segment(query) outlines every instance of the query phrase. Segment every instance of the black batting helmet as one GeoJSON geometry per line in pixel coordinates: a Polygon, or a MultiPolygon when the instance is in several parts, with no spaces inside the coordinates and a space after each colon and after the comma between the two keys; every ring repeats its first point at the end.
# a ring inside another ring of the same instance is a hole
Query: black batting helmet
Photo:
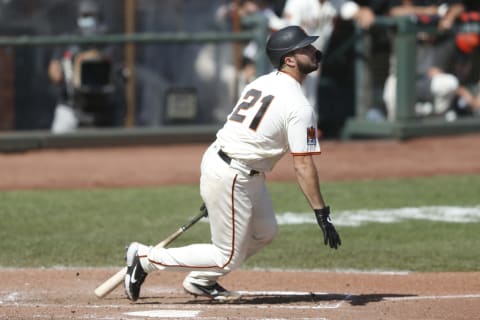
{"type": "Polygon", "coordinates": [[[309,45],[318,39],[318,36],[308,36],[302,28],[298,26],[288,26],[273,33],[268,40],[266,47],[267,55],[270,61],[275,68],[280,68],[282,61],[283,57],[290,52],[305,47],[309,45]]]}

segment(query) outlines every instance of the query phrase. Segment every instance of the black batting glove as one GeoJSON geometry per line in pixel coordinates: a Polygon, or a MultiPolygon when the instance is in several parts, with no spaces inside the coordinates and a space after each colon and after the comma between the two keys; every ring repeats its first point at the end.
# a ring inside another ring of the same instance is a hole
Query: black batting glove
{"type": "Polygon", "coordinates": [[[317,221],[317,222],[321,229],[323,233],[324,237],[324,244],[330,246],[330,248],[337,249],[341,244],[341,239],[334,226],[331,222],[329,214],[330,214],[330,208],[331,207],[327,206],[321,209],[315,209],[314,211],[317,221]]]}

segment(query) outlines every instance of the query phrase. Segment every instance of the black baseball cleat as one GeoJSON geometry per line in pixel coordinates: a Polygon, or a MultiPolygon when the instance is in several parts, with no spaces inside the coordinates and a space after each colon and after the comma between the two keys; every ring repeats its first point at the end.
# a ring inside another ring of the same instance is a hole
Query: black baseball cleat
{"type": "Polygon", "coordinates": [[[235,300],[241,297],[240,293],[233,291],[229,291],[221,286],[220,284],[216,283],[212,285],[206,286],[201,285],[189,282],[186,279],[183,283],[184,290],[188,293],[196,297],[199,296],[207,297],[214,300],[235,300]]]}
{"type": "Polygon", "coordinates": [[[127,267],[127,272],[124,279],[125,292],[129,300],[135,301],[139,298],[141,286],[145,279],[147,274],[142,267],[140,261],[138,254],[138,243],[134,242],[128,246],[126,257],[127,267]]]}

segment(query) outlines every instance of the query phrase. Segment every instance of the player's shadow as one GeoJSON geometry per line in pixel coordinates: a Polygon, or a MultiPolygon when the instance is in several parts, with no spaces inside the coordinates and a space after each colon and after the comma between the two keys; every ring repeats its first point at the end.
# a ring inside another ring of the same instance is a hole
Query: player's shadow
{"type": "Polygon", "coordinates": [[[350,305],[356,306],[360,306],[368,304],[368,303],[377,302],[383,301],[389,298],[402,298],[415,297],[418,295],[412,294],[387,294],[389,293],[384,294],[378,293],[380,294],[369,294],[351,295],[347,297],[349,298],[345,300],[350,303],[350,305]]]}
{"type": "Polygon", "coordinates": [[[187,304],[233,304],[240,305],[242,304],[247,305],[278,304],[314,303],[331,302],[343,302],[348,303],[353,306],[360,306],[375,302],[379,302],[389,298],[399,298],[412,297],[417,296],[412,294],[393,294],[389,293],[365,294],[354,295],[348,294],[331,294],[327,293],[323,294],[307,293],[303,294],[291,294],[293,295],[284,294],[274,295],[276,294],[263,295],[247,294],[236,300],[223,301],[219,301],[199,298],[185,302],[187,304]]]}

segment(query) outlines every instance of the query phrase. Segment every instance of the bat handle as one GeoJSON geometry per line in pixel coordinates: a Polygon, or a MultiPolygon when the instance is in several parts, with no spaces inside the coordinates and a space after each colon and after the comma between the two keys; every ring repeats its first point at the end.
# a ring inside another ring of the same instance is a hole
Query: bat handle
{"type": "MultiPolygon", "coordinates": [[[[127,272],[127,267],[124,267],[95,289],[95,295],[99,298],[103,298],[121,284],[127,272]]],[[[193,218],[186,224],[178,229],[177,231],[161,242],[155,246],[159,248],[165,247],[202,218],[208,216],[208,212],[204,203],[200,208],[200,213],[193,218]]]]}

